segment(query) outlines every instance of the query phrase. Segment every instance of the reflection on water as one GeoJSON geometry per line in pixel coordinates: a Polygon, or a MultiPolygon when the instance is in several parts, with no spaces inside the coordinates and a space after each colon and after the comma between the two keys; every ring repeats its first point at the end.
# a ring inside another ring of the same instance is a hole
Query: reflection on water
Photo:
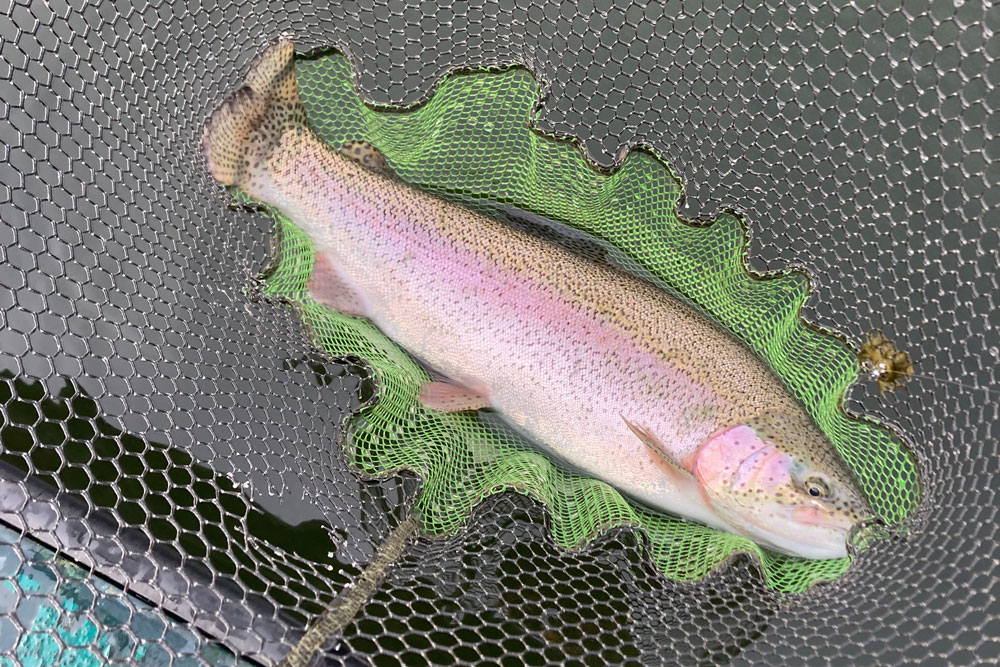
{"type": "MultiPolygon", "coordinates": [[[[113,660],[144,666],[246,665],[225,649],[156,611],[151,606],[61,558],[32,539],[0,525],[0,614],[7,616],[0,619],[0,651],[13,652],[22,667],[86,667],[100,665],[113,660]],[[14,618],[27,630],[22,633],[10,618],[14,618]]],[[[0,667],[12,667],[17,663],[9,657],[2,657],[0,667]]]]}
{"type": "MultiPolygon", "coordinates": [[[[0,404],[6,408],[0,428],[0,510],[24,520],[30,532],[56,530],[55,525],[72,524],[80,536],[60,534],[59,539],[86,553],[115,552],[107,560],[124,563],[130,585],[144,585],[157,571],[156,590],[176,599],[186,599],[206,614],[218,607],[218,595],[237,601],[239,618],[229,624],[263,633],[262,623],[302,626],[308,613],[320,613],[347,582],[357,577],[357,565],[342,552],[344,538],[319,519],[290,524],[249,499],[234,481],[194,459],[189,452],[124,432],[100,416],[98,404],[70,380],[50,391],[40,382],[15,377],[8,371],[0,371],[0,404]],[[76,507],[68,514],[83,517],[83,522],[56,514],[55,506],[76,507]],[[207,610],[198,598],[199,591],[214,603],[207,610]],[[27,498],[18,482],[29,487],[27,498]]],[[[35,622],[44,624],[45,612],[32,609],[45,599],[23,600],[17,614],[28,613],[35,622]]],[[[163,649],[141,649],[157,656],[163,649]]],[[[10,591],[0,593],[1,606],[10,591]]],[[[277,629],[269,634],[280,637],[284,630],[277,629]]]]}

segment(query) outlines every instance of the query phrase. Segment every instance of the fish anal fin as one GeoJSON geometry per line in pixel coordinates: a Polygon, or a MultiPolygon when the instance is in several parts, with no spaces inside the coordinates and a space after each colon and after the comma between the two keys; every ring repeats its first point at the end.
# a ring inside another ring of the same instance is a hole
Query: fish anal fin
{"type": "Polygon", "coordinates": [[[474,387],[443,381],[432,381],[424,384],[418,397],[419,402],[426,408],[444,412],[454,412],[474,410],[490,407],[491,405],[488,393],[484,388],[474,387]]]}
{"type": "Polygon", "coordinates": [[[358,317],[368,317],[370,311],[363,297],[341,274],[336,267],[332,259],[323,251],[318,251],[308,285],[309,294],[321,304],[346,314],[358,317]]]}
{"type": "Polygon", "coordinates": [[[635,436],[649,448],[659,462],[663,464],[661,467],[678,482],[689,482],[694,480],[694,475],[680,462],[674,459],[662,442],[648,429],[631,421],[623,415],[621,416],[625,423],[635,436]]]}
{"type": "Polygon", "coordinates": [[[394,176],[395,174],[389,166],[384,156],[380,150],[370,143],[366,141],[352,141],[344,144],[339,150],[342,155],[356,162],[362,166],[373,171],[389,176],[394,176]]]}

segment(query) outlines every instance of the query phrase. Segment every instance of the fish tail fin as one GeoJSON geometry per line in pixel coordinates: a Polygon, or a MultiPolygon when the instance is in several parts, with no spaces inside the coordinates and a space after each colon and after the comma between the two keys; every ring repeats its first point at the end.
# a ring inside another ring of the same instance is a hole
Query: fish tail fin
{"type": "Polygon", "coordinates": [[[209,170],[215,179],[223,185],[245,186],[253,175],[253,169],[266,159],[285,131],[306,124],[306,114],[299,94],[294,65],[294,43],[288,39],[283,39],[266,50],[253,65],[240,88],[225,99],[213,113],[204,130],[202,145],[209,170]]]}

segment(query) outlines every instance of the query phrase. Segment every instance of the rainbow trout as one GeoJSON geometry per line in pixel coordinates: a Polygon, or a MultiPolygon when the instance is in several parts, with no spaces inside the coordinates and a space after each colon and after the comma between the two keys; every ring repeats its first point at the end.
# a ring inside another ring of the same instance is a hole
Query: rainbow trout
{"type": "Polygon", "coordinates": [[[850,529],[873,515],[832,445],[768,367],[733,336],[678,299],[623,271],[582,257],[498,221],[413,188],[393,176],[377,151],[360,143],[335,151],[309,130],[297,86],[290,40],[271,47],[207,123],[202,144],[213,178],[278,209],[311,236],[317,249],[317,263],[310,285],[314,297],[338,310],[370,319],[384,333],[449,380],[428,382],[419,398],[426,408],[449,411],[491,408],[524,435],[579,468],[650,507],[745,536],[772,550],[806,558],[843,557],[850,529]]]}

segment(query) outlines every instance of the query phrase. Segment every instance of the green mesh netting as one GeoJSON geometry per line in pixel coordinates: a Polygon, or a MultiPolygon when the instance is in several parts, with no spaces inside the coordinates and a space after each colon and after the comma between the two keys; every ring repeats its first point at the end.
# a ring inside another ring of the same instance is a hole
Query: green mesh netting
{"type": "MultiPolygon", "coordinates": [[[[751,276],[745,264],[745,231],[738,217],[725,212],[709,225],[694,225],[677,217],[682,188],[678,179],[651,153],[632,152],[618,171],[605,175],[588,164],[574,143],[541,135],[531,127],[540,88],[530,73],[519,68],[450,75],[429,100],[411,109],[376,109],[363,103],[355,90],[348,61],[338,53],[297,61],[299,83],[313,129],[333,146],[364,138],[380,148],[397,174],[407,182],[471,206],[484,202],[511,205],[584,232],[608,245],[616,259],[643,277],[676,292],[717,319],[767,361],[825,431],[856,474],[874,509],[890,524],[897,524],[917,505],[919,489],[915,459],[888,429],[844,414],[839,399],[858,374],[857,358],[835,337],[806,326],[798,315],[810,287],[804,276],[792,273],[761,278],[751,276]]],[[[363,475],[384,476],[405,469],[419,474],[425,482],[415,508],[428,535],[454,534],[485,496],[512,489],[531,495],[549,509],[553,539],[565,548],[580,548],[608,527],[632,524],[648,536],[652,559],[663,574],[675,580],[698,580],[740,551],[757,558],[767,585],[782,592],[801,592],[817,582],[838,577],[849,566],[849,558],[815,562],[771,553],[744,538],[638,508],[605,483],[564,470],[509,433],[483,422],[476,414],[444,414],[422,410],[415,399],[427,375],[416,362],[367,321],[334,312],[313,302],[305,291],[315,253],[307,236],[282,219],[282,243],[265,291],[301,305],[302,316],[324,350],[334,356],[355,355],[369,362],[378,381],[378,400],[353,422],[345,449],[348,459],[363,475]]]]}

